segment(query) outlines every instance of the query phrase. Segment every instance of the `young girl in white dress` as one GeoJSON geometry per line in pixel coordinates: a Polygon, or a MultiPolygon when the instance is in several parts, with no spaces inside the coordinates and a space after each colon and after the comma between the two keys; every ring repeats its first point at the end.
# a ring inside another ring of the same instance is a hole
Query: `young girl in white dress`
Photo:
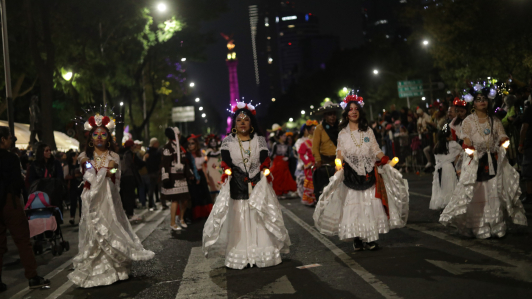
{"type": "Polygon", "coordinates": [[[119,280],[124,280],[128,279],[131,268],[132,261],[148,260],[154,257],[154,252],[144,249],[139,239],[133,231],[123,208],[119,192],[120,180],[120,157],[112,151],[114,147],[111,132],[114,128],[114,122],[106,116],[98,115],[90,118],[85,124],[85,130],[90,131],[89,140],[85,151],[79,155],[78,160],[83,169],[84,189],[81,196],[82,200],[82,213],[79,225],[79,251],[73,261],[74,271],[67,276],[75,284],[84,288],[109,285],[119,280]]]}
{"type": "Polygon", "coordinates": [[[432,195],[429,208],[433,210],[441,210],[447,205],[454,191],[458,182],[458,179],[455,166],[463,150],[461,146],[456,141],[452,140],[451,128],[446,123],[438,133],[438,141],[434,148],[435,159],[436,163],[433,179],[432,191],[432,195]]]}
{"type": "Polygon", "coordinates": [[[461,137],[464,141],[463,147],[465,150],[460,179],[449,203],[440,216],[440,222],[445,225],[454,225],[461,234],[482,239],[489,238],[493,236],[502,237],[506,234],[506,217],[510,218],[515,224],[527,225],[527,219],[520,198],[521,192],[519,184],[520,178],[519,173],[509,164],[506,152],[509,142],[500,120],[494,116],[490,109],[488,97],[493,98],[496,93],[495,89],[477,83],[464,98],[474,102],[474,112],[463,120],[461,132],[461,137]]]}
{"type": "Polygon", "coordinates": [[[402,227],[406,224],[408,213],[408,188],[400,173],[388,164],[388,157],[383,154],[379,147],[372,130],[368,125],[362,106],[362,98],[350,93],[341,105],[344,109],[338,137],[337,158],[337,172],[330,179],[330,183],[325,188],[317,204],[313,218],[317,229],[322,233],[329,236],[338,235],[341,240],[354,240],[353,246],[356,251],[364,249],[371,250],[378,248],[376,242],[379,238],[379,234],[387,233],[390,229],[402,227]],[[343,162],[340,167],[338,159],[343,162]]]}

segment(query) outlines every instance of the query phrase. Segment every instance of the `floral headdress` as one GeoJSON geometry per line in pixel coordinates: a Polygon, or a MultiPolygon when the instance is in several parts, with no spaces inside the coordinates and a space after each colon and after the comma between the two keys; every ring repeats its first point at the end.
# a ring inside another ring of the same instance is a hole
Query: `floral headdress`
{"type": "MultiPolygon", "coordinates": [[[[115,115],[112,108],[110,111],[112,116],[105,115],[108,113],[107,105],[104,106],[100,105],[100,111],[95,113],[95,115],[91,116],[86,120],[82,117],[77,117],[73,119],[77,126],[78,123],[84,123],[84,131],[90,131],[95,128],[100,127],[106,127],[110,132],[114,131],[116,125],[115,124],[116,122],[115,115]]],[[[84,112],[88,115],[96,111],[97,110],[96,106],[92,107],[93,108],[84,109],[84,112]]]]}
{"type": "Polygon", "coordinates": [[[211,140],[215,140],[219,145],[220,140],[219,136],[218,136],[214,134],[210,134],[205,137],[205,145],[208,146],[209,146],[209,144],[211,140]]]}
{"type": "Polygon", "coordinates": [[[457,97],[455,97],[453,101],[453,105],[457,107],[465,107],[467,106],[467,102],[457,97]]]}
{"type": "Polygon", "coordinates": [[[308,126],[316,126],[318,125],[318,121],[316,120],[310,120],[310,119],[306,121],[305,125],[308,126]]]}
{"type": "Polygon", "coordinates": [[[358,102],[358,103],[362,108],[364,105],[363,98],[357,95],[358,89],[355,93],[355,91],[353,88],[340,104],[343,110],[349,103],[350,102],[358,102]]]}
{"type": "Polygon", "coordinates": [[[469,90],[464,90],[463,95],[463,99],[468,103],[473,101],[476,96],[476,95],[481,94],[485,95],[488,99],[492,99],[491,100],[495,98],[497,94],[497,87],[493,82],[492,80],[488,80],[488,82],[484,81],[481,85],[480,81],[475,84],[471,81],[469,90]]]}
{"type": "MultiPolygon", "coordinates": [[[[251,104],[252,100],[251,102],[246,104],[245,102],[237,102],[235,106],[231,106],[231,110],[227,110],[232,114],[236,113],[237,110],[241,109],[245,109],[249,110],[252,114],[252,115],[256,115],[256,106],[255,106],[251,104]]],[[[260,103],[256,105],[260,105],[260,103]]]]}

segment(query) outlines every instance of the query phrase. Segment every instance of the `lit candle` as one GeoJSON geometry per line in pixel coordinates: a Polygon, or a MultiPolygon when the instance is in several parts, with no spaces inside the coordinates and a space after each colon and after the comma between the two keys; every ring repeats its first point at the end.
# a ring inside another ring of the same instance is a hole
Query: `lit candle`
{"type": "Polygon", "coordinates": [[[268,176],[270,174],[270,170],[269,169],[265,169],[263,173],[265,175],[263,176],[268,176]]]}
{"type": "Polygon", "coordinates": [[[469,148],[466,148],[465,151],[468,155],[472,155],[474,152],[474,150],[469,148]]]}
{"type": "Polygon", "coordinates": [[[335,166],[336,164],[337,168],[341,168],[342,166],[342,161],[339,159],[335,159],[335,166]]]}
{"type": "Polygon", "coordinates": [[[501,145],[506,149],[509,147],[510,142],[511,141],[507,140],[501,145]]]}
{"type": "Polygon", "coordinates": [[[389,163],[391,167],[393,167],[399,162],[399,158],[398,157],[394,157],[389,163]]]}
{"type": "Polygon", "coordinates": [[[232,175],[232,171],[230,169],[226,169],[225,172],[226,175],[231,176],[232,175]]]}

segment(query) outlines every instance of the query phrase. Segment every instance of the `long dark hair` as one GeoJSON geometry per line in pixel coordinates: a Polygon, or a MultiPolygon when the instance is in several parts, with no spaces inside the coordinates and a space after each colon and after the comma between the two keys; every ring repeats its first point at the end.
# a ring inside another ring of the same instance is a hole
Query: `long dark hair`
{"type": "Polygon", "coordinates": [[[448,142],[447,138],[451,135],[451,129],[447,126],[449,125],[445,125],[443,129],[439,130],[437,135],[438,141],[435,146],[434,149],[434,154],[440,154],[444,155],[449,154],[448,146],[448,142]]]}
{"type": "MultiPolygon", "coordinates": [[[[100,127],[93,127],[89,133],[89,139],[91,139],[94,132],[97,128],[103,128],[106,130],[107,134],[107,141],[108,141],[105,145],[105,149],[114,152],[115,146],[112,135],[111,134],[108,128],[104,126],[100,127]]],[[[93,140],[89,140],[86,145],[85,150],[86,155],[91,161],[94,157],[94,145],[92,141],[93,140]]]]}
{"type": "Polygon", "coordinates": [[[194,138],[191,138],[190,141],[187,137],[187,150],[190,152],[190,150],[188,150],[188,145],[192,144],[191,143],[191,142],[195,143],[195,151],[190,153],[192,153],[197,157],[201,157],[202,156],[200,143],[198,139],[194,138]]]}
{"type": "Polygon", "coordinates": [[[347,103],[347,104],[341,115],[342,119],[338,129],[340,131],[347,127],[349,122],[348,115],[350,108],[350,107],[353,102],[356,106],[359,112],[358,126],[360,131],[367,131],[369,125],[367,120],[366,115],[362,107],[358,102],[354,101],[351,101],[347,103]]]}
{"type": "MultiPolygon", "coordinates": [[[[43,143],[39,143],[36,153],[36,158],[35,160],[36,164],[43,165],[45,164],[44,152],[47,147],[49,147],[47,144],[43,143]]],[[[54,155],[50,155],[50,157],[48,160],[48,164],[50,164],[55,160],[54,155]]]]}
{"type": "Polygon", "coordinates": [[[9,127],[5,126],[0,126],[0,139],[3,138],[7,140],[7,139],[10,135],[10,131],[9,127]]]}
{"type": "MultiPolygon", "coordinates": [[[[259,127],[256,117],[247,109],[243,108],[244,109],[238,109],[234,114],[232,118],[232,123],[234,127],[236,124],[236,120],[239,114],[243,112],[246,116],[247,115],[250,119],[251,128],[253,128],[253,132],[249,134],[251,139],[256,135],[259,136],[263,136],[263,135],[259,127]]],[[[231,133],[234,138],[236,135],[235,133],[231,133]]]]}
{"type": "Polygon", "coordinates": [[[473,108],[471,109],[474,109],[474,101],[480,96],[485,96],[487,100],[488,105],[487,103],[486,113],[489,119],[491,128],[490,129],[490,136],[493,132],[494,119],[498,119],[494,112],[491,108],[491,100],[485,95],[481,93],[479,93],[475,95],[473,103],[473,108]]]}

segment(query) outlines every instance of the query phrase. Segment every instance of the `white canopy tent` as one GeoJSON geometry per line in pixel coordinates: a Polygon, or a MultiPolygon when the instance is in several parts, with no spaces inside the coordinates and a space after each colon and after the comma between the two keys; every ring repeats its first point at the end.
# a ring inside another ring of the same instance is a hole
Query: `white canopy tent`
{"type": "MultiPolygon", "coordinates": [[[[79,142],[75,139],[70,137],[62,132],[54,131],[54,136],[57,148],[57,150],[66,152],[71,149],[79,151],[79,142]]],[[[29,129],[29,124],[15,123],[15,134],[17,138],[16,147],[20,149],[26,149],[29,143],[31,133],[29,129]]],[[[0,126],[8,126],[8,122],[0,119],[0,126]]]]}

